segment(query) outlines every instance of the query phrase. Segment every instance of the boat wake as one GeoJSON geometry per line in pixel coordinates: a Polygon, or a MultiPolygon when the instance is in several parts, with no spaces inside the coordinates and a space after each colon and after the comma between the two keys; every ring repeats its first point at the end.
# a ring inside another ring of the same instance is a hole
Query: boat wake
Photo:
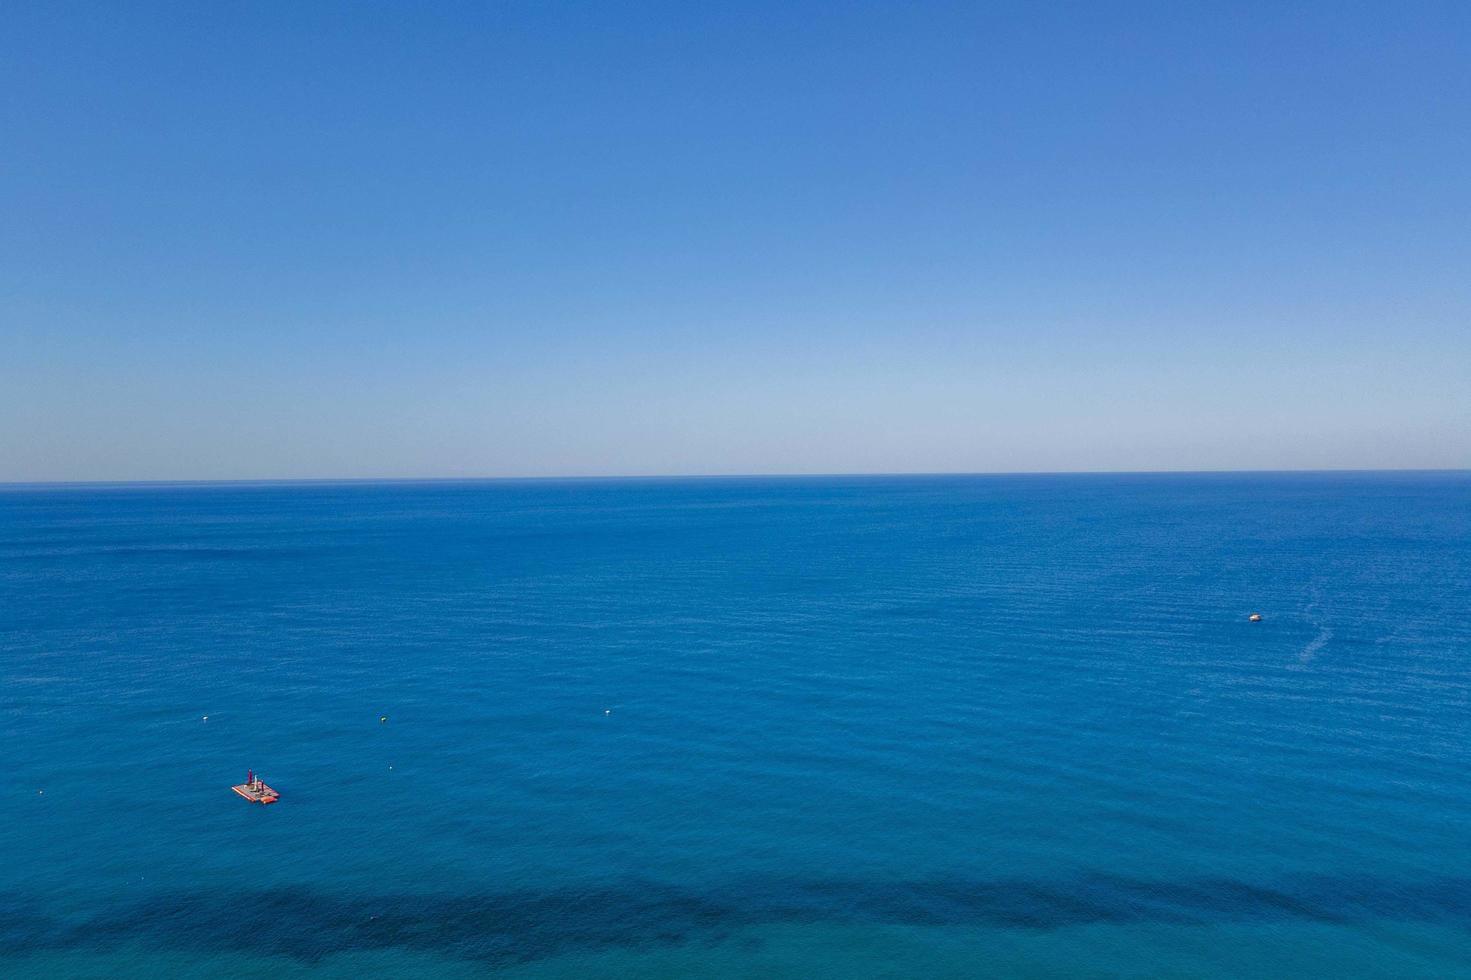
{"type": "Polygon", "coordinates": [[[1333,631],[1325,626],[1321,626],[1318,634],[1300,651],[1298,659],[1300,663],[1309,663],[1327,644],[1333,636],[1333,631]]]}

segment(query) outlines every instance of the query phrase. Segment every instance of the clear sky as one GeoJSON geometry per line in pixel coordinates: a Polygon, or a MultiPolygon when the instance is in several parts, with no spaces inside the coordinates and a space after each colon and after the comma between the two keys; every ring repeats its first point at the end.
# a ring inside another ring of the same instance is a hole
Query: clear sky
{"type": "Polygon", "coordinates": [[[1471,3],[616,3],[86,4],[6,2],[0,32],[0,480],[1290,468],[1471,466],[1471,3]]]}

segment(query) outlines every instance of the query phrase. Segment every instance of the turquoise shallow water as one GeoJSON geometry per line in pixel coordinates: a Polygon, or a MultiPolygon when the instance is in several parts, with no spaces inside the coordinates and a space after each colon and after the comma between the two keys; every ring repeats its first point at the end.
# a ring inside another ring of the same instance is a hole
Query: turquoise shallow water
{"type": "Polygon", "coordinates": [[[1389,976],[1471,974],[1471,477],[1464,474],[863,478],[0,488],[0,732],[7,763],[0,799],[0,972],[7,976],[976,976],[1389,976]],[[284,795],[274,808],[251,807],[228,792],[252,766],[284,795]]]}

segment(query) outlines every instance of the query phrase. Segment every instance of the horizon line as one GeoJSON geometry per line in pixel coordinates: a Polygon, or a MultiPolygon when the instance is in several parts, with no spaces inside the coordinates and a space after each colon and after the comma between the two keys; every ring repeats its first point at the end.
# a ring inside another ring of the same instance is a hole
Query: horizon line
{"type": "Polygon", "coordinates": [[[143,487],[383,484],[530,482],[623,482],[646,481],[856,479],[962,477],[1170,476],[1409,474],[1471,474],[1471,467],[1401,467],[1379,468],[1349,467],[1254,469],[1040,470],[948,471],[771,472],[525,475],[467,476],[259,477],[0,481],[0,489],[143,487]]]}

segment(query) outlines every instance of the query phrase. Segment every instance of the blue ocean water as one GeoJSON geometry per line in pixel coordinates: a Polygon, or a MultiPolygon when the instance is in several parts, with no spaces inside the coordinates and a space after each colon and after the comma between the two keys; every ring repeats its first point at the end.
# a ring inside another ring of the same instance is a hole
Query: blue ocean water
{"type": "Polygon", "coordinates": [[[951,477],[24,487],[0,488],[0,972],[8,977],[281,976],[1448,976],[1471,969],[1471,474],[1312,474],[951,477]],[[250,806],[229,791],[253,767],[284,795],[275,807],[250,806]]]}

